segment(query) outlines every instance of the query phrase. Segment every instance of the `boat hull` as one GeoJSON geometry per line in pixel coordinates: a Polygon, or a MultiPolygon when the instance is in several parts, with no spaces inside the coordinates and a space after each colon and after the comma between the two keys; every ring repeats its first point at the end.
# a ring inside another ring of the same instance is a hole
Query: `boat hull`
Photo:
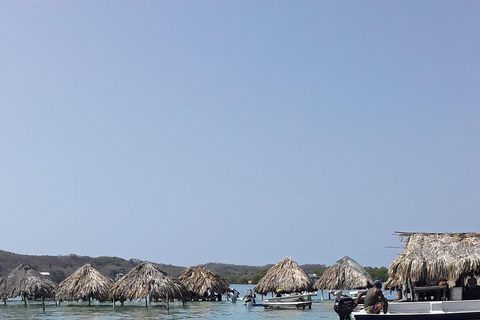
{"type": "Polygon", "coordinates": [[[444,320],[468,320],[475,319],[480,320],[480,300],[462,300],[460,301],[442,301],[420,302],[394,302],[389,304],[387,314],[370,314],[363,311],[353,311],[351,314],[351,318],[357,320],[368,320],[373,319],[377,320],[388,319],[392,320],[413,319],[444,320]]]}
{"type": "Polygon", "coordinates": [[[352,314],[352,319],[359,320],[369,320],[373,319],[378,320],[410,320],[415,319],[438,320],[480,320],[480,310],[479,312],[465,313],[447,313],[431,314],[433,313],[425,314],[363,314],[352,314]]]}
{"type": "Polygon", "coordinates": [[[316,293],[305,293],[301,294],[295,294],[276,297],[268,298],[262,303],[265,308],[290,309],[307,309],[305,308],[311,309],[312,303],[312,296],[316,296],[316,293]]]}
{"type": "Polygon", "coordinates": [[[306,308],[311,309],[312,303],[312,301],[300,302],[295,302],[291,301],[293,302],[264,302],[263,305],[265,308],[292,309],[304,309],[306,308]]]}

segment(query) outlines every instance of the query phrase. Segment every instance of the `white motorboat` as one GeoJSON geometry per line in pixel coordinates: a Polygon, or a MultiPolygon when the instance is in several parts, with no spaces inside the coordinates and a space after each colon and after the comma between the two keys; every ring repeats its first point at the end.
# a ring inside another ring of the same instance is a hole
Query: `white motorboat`
{"type": "Polygon", "coordinates": [[[388,310],[387,314],[369,314],[362,310],[354,310],[351,314],[352,318],[356,320],[362,320],[375,319],[379,320],[384,319],[398,320],[403,319],[420,319],[443,320],[455,320],[480,319],[480,300],[462,300],[458,301],[431,301],[409,302],[392,302],[388,304],[388,310]]]}
{"type": "Polygon", "coordinates": [[[304,293],[300,294],[293,294],[276,297],[268,298],[263,301],[263,306],[266,308],[279,308],[300,309],[304,309],[306,308],[311,309],[312,303],[312,296],[316,296],[316,293],[304,293]]]}
{"type": "Polygon", "coordinates": [[[263,306],[263,304],[261,303],[257,303],[256,300],[256,296],[252,289],[250,289],[244,292],[247,294],[243,297],[244,305],[248,308],[250,308],[254,306],[263,306]]]}

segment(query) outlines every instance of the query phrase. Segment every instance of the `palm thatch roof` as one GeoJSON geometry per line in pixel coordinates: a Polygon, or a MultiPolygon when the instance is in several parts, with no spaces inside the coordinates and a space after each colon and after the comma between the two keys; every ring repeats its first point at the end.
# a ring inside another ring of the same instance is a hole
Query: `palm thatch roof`
{"type": "Polygon", "coordinates": [[[110,290],[114,283],[114,281],[100,273],[100,272],[89,264],[85,264],[85,265],[76,270],[75,272],[60,283],[55,294],[55,300],[60,302],[65,301],[76,301],[81,300],[90,302],[90,299],[94,299],[98,301],[103,302],[108,300],[110,290]]]}
{"type": "Polygon", "coordinates": [[[277,292],[279,291],[285,293],[302,292],[306,291],[311,292],[313,289],[313,281],[304,270],[299,267],[297,263],[290,257],[285,258],[285,259],[269,269],[265,276],[260,280],[253,290],[259,294],[266,295],[271,292],[277,292]]]}
{"type": "Polygon", "coordinates": [[[9,272],[3,279],[4,284],[0,288],[0,294],[3,298],[28,297],[41,298],[53,298],[57,284],[50,280],[33,269],[27,264],[20,264],[9,272]]]}
{"type": "Polygon", "coordinates": [[[401,239],[406,240],[406,247],[399,257],[392,262],[389,267],[389,278],[385,284],[385,288],[392,288],[411,280],[429,281],[434,280],[446,279],[449,287],[455,286],[456,281],[473,272],[476,276],[480,275],[480,233],[416,233],[396,232],[401,239]]]}
{"type": "Polygon", "coordinates": [[[332,266],[327,269],[314,285],[314,288],[318,290],[344,290],[364,288],[373,286],[373,280],[366,270],[355,261],[347,256],[346,256],[339,260],[332,266]]]}
{"type": "Polygon", "coordinates": [[[188,298],[189,294],[184,285],[179,281],[169,276],[157,266],[148,262],[142,262],[130,271],[123,277],[115,283],[111,290],[109,298],[115,301],[124,301],[129,300],[146,299],[148,295],[150,300],[157,301],[162,300],[166,301],[168,307],[168,301],[175,299],[185,302],[188,298]]]}
{"type": "Polygon", "coordinates": [[[223,294],[229,290],[229,286],[228,281],[224,278],[212,272],[204,267],[200,266],[198,267],[191,267],[186,269],[185,271],[178,279],[189,291],[199,296],[206,296],[208,292],[212,293],[223,294]]]}

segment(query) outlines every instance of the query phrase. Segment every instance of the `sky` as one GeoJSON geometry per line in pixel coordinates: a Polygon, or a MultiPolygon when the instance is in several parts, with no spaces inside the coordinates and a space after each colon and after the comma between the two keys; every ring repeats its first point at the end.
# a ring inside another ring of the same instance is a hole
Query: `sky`
{"type": "Polygon", "coordinates": [[[346,255],[364,266],[387,267],[401,252],[401,243],[393,232],[480,232],[480,1],[119,1],[4,1],[0,3],[0,250],[31,255],[58,255],[113,256],[189,267],[212,262],[260,266],[279,262],[290,255],[298,264],[332,264],[346,255]]]}

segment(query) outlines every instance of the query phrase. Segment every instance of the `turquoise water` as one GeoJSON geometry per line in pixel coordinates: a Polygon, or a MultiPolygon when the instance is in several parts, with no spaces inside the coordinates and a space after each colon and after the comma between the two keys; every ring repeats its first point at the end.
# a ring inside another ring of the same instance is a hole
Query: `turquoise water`
{"type": "Polygon", "coordinates": [[[70,319],[116,320],[125,319],[228,319],[236,320],[245,319],[330,319],[339,319],[333,311],[333,300],[320,302],[313,303],[311,310],[267,310],[261,307],[246,308],[240,300],[235,304],[228,301],[218,302],[190,302],[185,306],[174,303],[168,312],[162,304],[154,304],[150,307],[145,307],[144,303],[129,303],[122,307],[114,307],[106,304],[89,306],[81,303],[57,306],[47,303],[45,312],[43,311],[40,303],[32,303],[28,306],[24,306],[22,302],[9,303],[5,306],[0,306],[0,319],[47,319],[51,320],[70,319]]]}
{"type": "MultiPolygon", "coordinates": [[[[144,301],[125,302],[124,306],[117,305],[114,309],[111,303],[94,303],[89,307],[87,302],[76,302],[62,303],[59,307],[50,301],[46,301],[46,311],[42,310],[41,301],[32,301],[26,306],[21,300],[7,301],[7,305],[0,304],[0,320],[35,319],[56,320],[65,319],[69,320],[76,319],[111,320],[136,319],[168,319],[172,320],[189,319],[229,319],[234,320],[247,319],[251,320],[274,319],[302,319],[309,320],[318,319],[333,320],[339,319],[338,315],[333,311],[334,300],[322,300],[320,292],[313,300],[312,309],[300,310],[292,310],[266,309],[259,307],[246,308],[241,300],[234,304],[229,301],[215,302],[188,302],[185,306],[177,302],[171,303],[170,310],[166,310],[164,303],[152,303],[151,307],[146,307],[144,301]]],[[[241,298],[247,289],[254,288],[250,285],[231,285],[240,292],[241,298]]],[[[323,296],[328,299],[328,293],[323,296]]],[[[257,300],[261,300],[261,297],[257,296],[257,300]]]]}

